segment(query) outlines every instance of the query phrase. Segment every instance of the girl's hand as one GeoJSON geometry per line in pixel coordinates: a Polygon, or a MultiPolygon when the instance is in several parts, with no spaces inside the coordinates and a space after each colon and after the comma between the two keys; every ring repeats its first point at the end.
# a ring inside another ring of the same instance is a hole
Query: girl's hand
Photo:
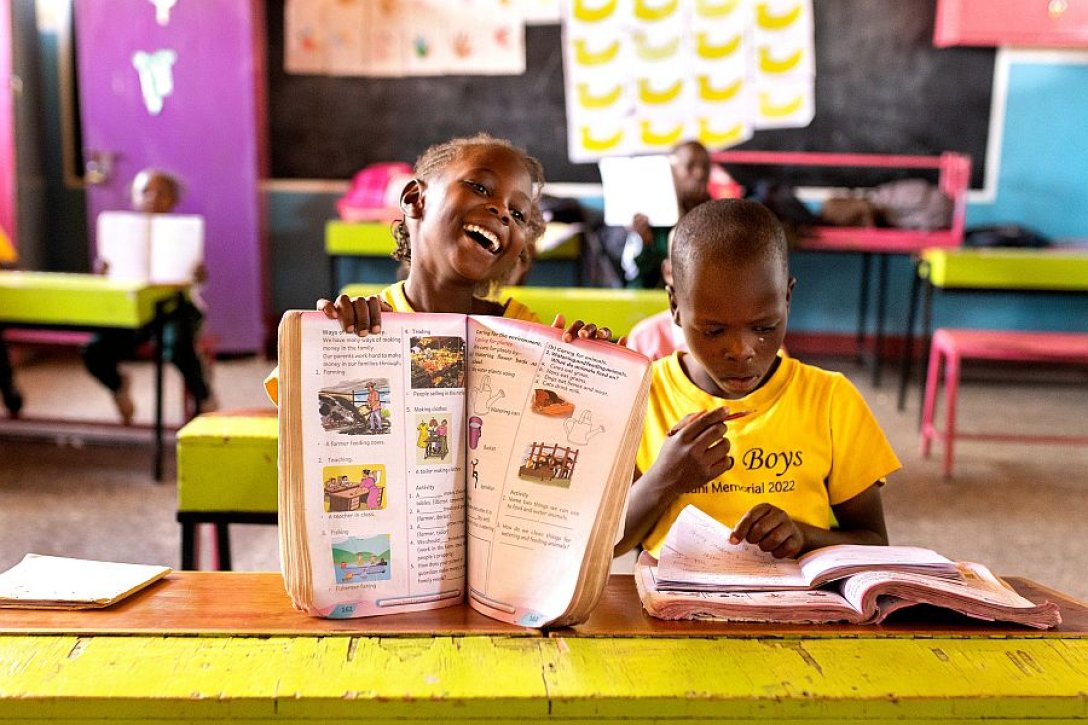
{"type": "Polygon", "coordinates": [[[660,472],[667,488],[667,493],[674,496],[696,489],[717,478],[734,466],[734,460],[730,455],[730,442],[725,437],[727,408],[721,407],[711,410],[689,415],[676,424],[665,439],[653,468],[660,472]]]}
{"type": "MultiPolygon", "coordinates": [[[[572,342],[576,336],[582,339],[593,339],[605,341],[612,341],[612,331],[607,327],[599,327],[592,323],[587,323],[577,319],[567,327],[563,314],[557,314],[552,324],[554,328],[564,330],[563,342],[572,342]]],[[[621,346],[625,344],[626,336],[614,341],[621,346]]]]}
{"type": "Polygon", "coordinates": [[[356,332],[361,337],[371,333],[381,333],[381,311],[392,311],[391,307],[376,295],[352,298],[342,294],[334,302],[326,299],[319,299],[316,304],[317,310],[323,312],[329,320],[339,320],[341,329],[346,332],[356,332]]]}
{"type": "Polygon", "coordinates": [[[730,536],[730,543],[736,544],[745,541],[758,545],[761,550],[772,553],[776,558],[796,557],[803,549],[805,541],[803,532],[784,510],[767,503],[760,503],[748,511],[740,520],[730,536]]]}

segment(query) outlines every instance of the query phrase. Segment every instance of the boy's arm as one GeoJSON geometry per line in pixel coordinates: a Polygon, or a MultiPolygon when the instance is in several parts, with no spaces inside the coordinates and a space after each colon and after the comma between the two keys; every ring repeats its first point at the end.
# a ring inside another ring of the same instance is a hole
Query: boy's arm
{"type": "Polygon", "coordinates": [[[832,507],[839,525],[836,529],[829,530],[792,520],[783,510],[767,503],[758,504],[744,515],[733,530],[730,542],[737,543],[745,540],[778,557],[794,557],[817,548],[840,544],[887,545],[888,541],[880,493],[880,483],[875,483],[856,496],[832,507]]]}
{"type": "Polygon", "coordinates": [[[721,407],[686,417],[669,432],[658,456],[645,474],[640,474],[636,469],[636,477],[629,494],[630,499],[623,537],[614,550],[614,555],[619,555],[629,550],[642,540],[676,497],[688,491],[698,488],[729,470],[735,461],[729,454],[729,442],[725,437],[728,408],[721,407]]]}

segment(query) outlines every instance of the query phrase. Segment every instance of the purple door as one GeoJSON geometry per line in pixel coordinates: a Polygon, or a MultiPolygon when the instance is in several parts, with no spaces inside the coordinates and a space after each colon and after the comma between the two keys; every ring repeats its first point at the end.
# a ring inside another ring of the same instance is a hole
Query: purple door
{"type": "Polygon", "coordinates": [[[130,208],[128,186],[135,173],[146,166],[165,169],[180,179],[183,189],[177,212],[205,216],[205,254],[209,277],[203,295],[208,307],[205,332],[218,338],[218,351],[255,352],[264,345],[265,293],[263,262],[263,236],[258,184],[264,167],[263,130],[263,16],[256,0],[74,0],[83,147],[86,168],[88,216],[93,256],[95,219],[102,210],[130,208]]]}

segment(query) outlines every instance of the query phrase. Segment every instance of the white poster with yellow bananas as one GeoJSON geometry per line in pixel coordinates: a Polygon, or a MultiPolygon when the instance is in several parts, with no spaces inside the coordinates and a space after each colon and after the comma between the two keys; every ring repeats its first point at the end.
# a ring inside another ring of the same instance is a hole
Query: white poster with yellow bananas
{"type": "Polygon", "coordinates": [[[806,126],[814,113],[814,44],[811,0],[565,0],[564,44],[569,157],[574,162],[592,162],[608,156],[666,152],[680,140],[697,139],[713,151],[747,141],[757,129],[806,126]]]}

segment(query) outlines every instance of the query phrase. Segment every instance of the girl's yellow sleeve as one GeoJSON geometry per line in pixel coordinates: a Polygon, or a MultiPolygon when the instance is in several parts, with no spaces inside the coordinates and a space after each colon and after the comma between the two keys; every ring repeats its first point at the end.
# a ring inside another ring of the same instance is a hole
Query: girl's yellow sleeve
{"type": "Polygon", "coordinates": [[[263,382],[266,393],[272,402],[278,406],[278,391],[279,377],[278,366],[272,370],[263,382]]]}

